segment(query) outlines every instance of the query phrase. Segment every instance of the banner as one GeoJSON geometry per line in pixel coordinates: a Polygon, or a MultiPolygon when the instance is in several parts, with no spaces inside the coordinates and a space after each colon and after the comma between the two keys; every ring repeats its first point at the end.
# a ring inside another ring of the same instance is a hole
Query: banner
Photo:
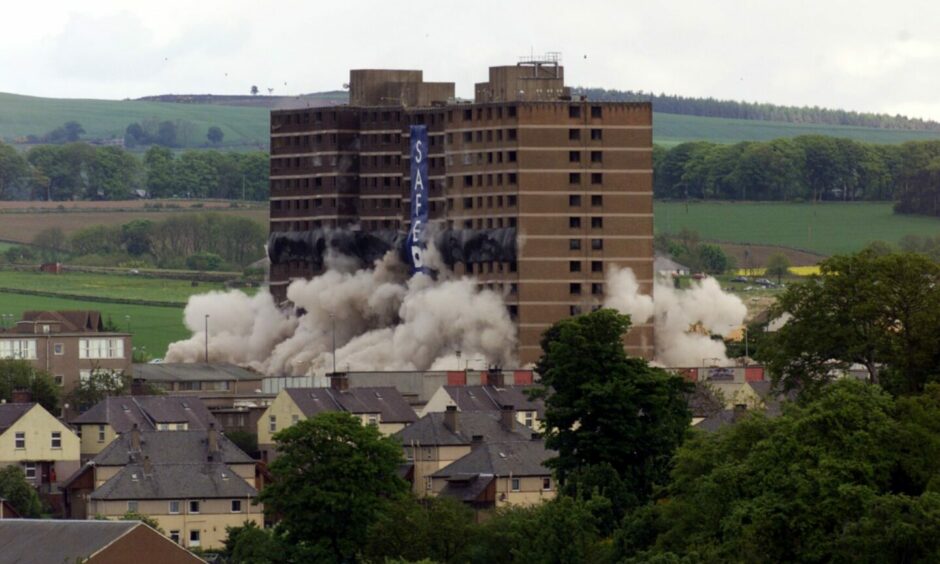
{"type": "Polygon", "coordinates": [[[412,267],[412,274],[419,272],[429,274],[431,270],[424,264],[424,254],[427,248],[427,228],[429,217],[429,200],[428,159],[427,155],[428,141],[427,127],[423,125],[411,125],[410,132],[411,226],[407,239],[407,245],[412,267]]]}

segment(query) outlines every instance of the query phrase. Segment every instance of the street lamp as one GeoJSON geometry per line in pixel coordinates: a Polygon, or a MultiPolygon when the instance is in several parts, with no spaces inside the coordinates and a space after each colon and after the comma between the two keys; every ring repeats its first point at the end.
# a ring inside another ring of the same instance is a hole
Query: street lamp
{"type": "Polygon", "coordinates": [[[128,333],[131,333],[131,316],[129,315],[125,315],[126,324],[128,333]]]}
{"type": "Polygon", "coordinates": [[[205,363],[208,364],[209,362],[209,332],[208,327],[210,314],[205,314],[205,363]]]}
{"type": "Polygon", "coordinates": [[[335,316],[332,312],[329,315],[331,321],[332,333],[332,363],[333,369],[332,371],[335,376],[336,372],[336,347],[335,316]]]}

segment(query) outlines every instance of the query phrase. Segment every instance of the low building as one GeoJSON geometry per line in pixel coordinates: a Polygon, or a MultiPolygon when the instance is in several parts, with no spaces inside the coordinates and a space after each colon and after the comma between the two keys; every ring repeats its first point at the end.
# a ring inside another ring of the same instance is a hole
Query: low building
{"type": "Polygon", "coordinates": [[[115,439],[118,435],[129,432],[136,426],[140,431],[173,431],[182,430],[207,431],[212,424],[217,424],[216,420],[198,397],[169,396],[121,396],[107,397],[87,411],[71,421],[72,425],[78,428],[81,436],[81,456],[86,459],[99,453],[115,439]]]}
{"type": "Polygon", "coordinates": [[[50,373],[65,394],[74,389],[81,380],[89,378],[93,372],[124,373],[130,374],[132,363],[132,342],[130,333],[106,331],[100,312],[95,311],[27,311],[12,328],[0,329],[0,359],[23,359],[36,368],[50,373]]]}
{"type": "Polygon", "coordinates": [[[347,412],[359,418],[363,424],[375,424],[384,435],[391,435],[417,420],[415,412],[396,389],[391,387],[339,389],[335,388],[289,388],[282,390],[262,416],[258,424],[258,441],[263,460],[272,461],[276,456],[273,436],[279,431],[296,423],[324,412],[347,412]]]}
{"type": "Polygon", "coordinates": [[[204,393],[219,394],[238,394],[257,393],[261,391],[263,376],[256,372],[228,363],[161,363],[157,364],[133,364],[133,376],[135,384],[143,384],[153,386],[175,395],[200,395],[204,393]]]}
{"type": "Polygon", "coordinates": [[[421,496],[434,494],[431,475],[467,455],[475,448],[487,443],[505,443],[531,440],[534,432],[518,422],[514,410],[508,406],[503,411],[459,412],[455,406],[448,406],[444,413],[432,412],[426,414],[414,423],[393,435],[402,445],[407,463],[412,468],[403,473],[410,475],[414,494],[421,496]]]}
{"type": "Polygon", "coordinates": [[[117,519],[130,511],[153,517],[170,538],[188,547],[219,548],[226,539],[226,526],[239,526],[248,520],[263,525],[263,506],[252,504],[261,486],[256,462],[210,425],[209,431],[155,431],[141,432],[136,429],[119,437],[67,481],[63,486],[67,516],[73,519],[84,519],[98,515],[117,519]]]}
{"type": "Polygon", "coordinates": [[[492,411],[499,412],[508,406],[514,408],[518,422],[531,429],[540,429],[544,418],[544,401],[530,399],[527,392],[534,388],[530,386],[505,386],[495,385],[473,386],[453,386],[447,385],[440,388],[431,398],[425,406],[422,414],[437,412],[444,412],[448,406],[455,405],[460,412],[475,411],[492,411]]]}
{"type": "Polygon", "coordinates": [[[205,561],[172,542],[155,530],[138,521],[117,521],[95,520],[79,521],[18,519],[0,522],[0,561],[22,564],[78,563],[89,564],[125,564],[129,562],[136,564],[199,564],[205,561]]]}
{"type": "Polygon", "coordinates": [[[0,466],[16,465],[23,469],[27,480],[43,494],[59,494],[58,485],[80,467],[80,441],[77,435],[40,405],[35,403],[8,403],[0,405],[0,466]]]}
{"type": "Polygon", "coordinates": [[[542,440],[538,438],[533,440],[483,444],[459,459],[430,475],[430,487],[433,494],[453,497],[479,510],[488,510],[507,505],[533,505],[555,498],[556,486],[550,469],[544,463],[555,454],[546,449],[542,440]]]}

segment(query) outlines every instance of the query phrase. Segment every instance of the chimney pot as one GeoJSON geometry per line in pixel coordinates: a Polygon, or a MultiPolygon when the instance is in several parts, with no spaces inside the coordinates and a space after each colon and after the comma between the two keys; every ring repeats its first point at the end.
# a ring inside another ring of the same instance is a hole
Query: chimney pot
{"type": "Polygon", "coordinates": [[[459,428],[458,423],[458,411],[456,405],[447,405],[444,416],[444,424],[447,429],[454,433],[457,433],[459,428]]]}
{"type": "Polygon", "coordinates": [[[131,432],[131,452],[140,452],[141,448],[141,433],[138,424],[134,422],[131,432]]]}
{"type": "Polygon", "coordinates": [[[342,390],[347,390],[349,385],[348,381],[348,377],[346,373],[330,373],[330,387],[335,390],[344,391],[342,390]]]}

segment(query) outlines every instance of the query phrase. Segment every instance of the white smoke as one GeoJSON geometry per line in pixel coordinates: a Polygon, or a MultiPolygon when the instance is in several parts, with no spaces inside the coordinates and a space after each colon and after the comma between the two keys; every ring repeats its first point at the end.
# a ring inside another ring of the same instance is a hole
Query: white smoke
{"type": "Polygon", "coordinates": [[[408,279],[406,269],[391,252],[369,269],[355,270],[355,264],[340,257],[327,257],[328,271],[312,279],[295,281],[288,286],[287,297],[302,314],[298,317],[278,309],[265,289],[251,299],[241,292],[216,292],[190,298],[183,318],[193,337],[170,345],[166,358],[168,362],[201,362],[205,353],[205,314],[209,315],[209,361],[225,361],[249,366],[269,375],[322,375],[333,370],[333,340],[335,336],[337,370],[424,370],[441,365],[460,351],[468,357],[483,357],[490,364],[512,365],[517,333],[499,294],[479,288],[471,278],[433,280],[427,275],[417,275],[408,279]]]}
{"type": "Polygon", "coordinates": [[[646,323],[653,319],[655,334],[655,360],[661,365],[675,367],[688,367],[709,364],[730,365],[723,341],[711,339],[710,335],[725,335],[743,324],[747,312],[746,305],[736,296],[723,292],[715,279],[707,278],[699,282],[693,281],[689,289],[676,289],[665,280],[657,279],[654,284],[654,297],[640,294],[638,281],[630,268],[614,269],[607,271],[607,294],[604,305],[630,315],[634,325],[646,323]]]}

